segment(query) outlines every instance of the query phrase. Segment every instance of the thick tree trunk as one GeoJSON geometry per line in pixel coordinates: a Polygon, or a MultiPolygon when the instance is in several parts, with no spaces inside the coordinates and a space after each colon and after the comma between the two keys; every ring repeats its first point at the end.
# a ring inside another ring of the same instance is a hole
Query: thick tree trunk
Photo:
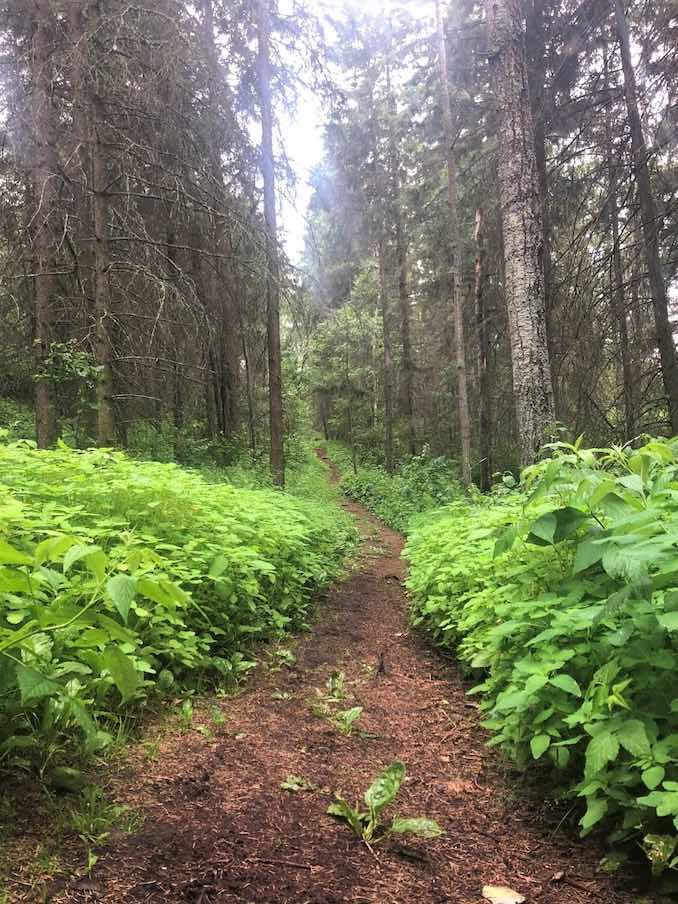
{"type": "Polygon", "coordinates": [[[440,90],[443,118],[445,156],[447,172],[449,259],[448,283],[451,290],[454,331],[455,361],[457,381],[457,397],[461,450],[461,474],[463,483],[468,486],[471,482],[471,430],[468,397],[468,381],[465,350],[463,298],[463,247],[459,221],[456,164],[454,150],[453,122],[448,81],[447,48],[444,21],[442,11],[442,0],[437,0],[436,7],[439,44],[439,72],[440,90]]]}
{"type": "Polygon", "coordinates": [[[389,143],[393,220],[395,232],[396,255],[398,274],[398,292],[401,342],[401,355],[400,370],[402,381],[402,413],[406,423],[408,452],[413,456],[416,452],[416,435],[414,417],[414,396],[410,322],[410,303],[407,274],[407,245],[403,220],[401,200],[400,158],[395,130],[395,121],[397,113],[396,102],[391,86],[390,77],[390,69],[387,63],[386,71],[389,112],[389,143]]]}
{"type": "Polygon", "coordinates": [[[279,310],[280,288],[280,272],[277,232],[274,164],[273,153],[273,127],[269,49],[270,35],[269,0],[257,0],[258,24],[258,67],[262,133],[261,153],[264,188],[264,207],[266,234],[267,279],[266,283],[270,431],[271,444],[270,453],[271,474],[275,484],[282,487],[285,479],[281,355],[279,310]]]}
{"type": "Polygon", "coordinates": [[[57,435],[57,422],[51,383],[46,373],[47,361],[53,336],[53,298],[56,286],[55,268],[54,217],[55,212],[57,167],[55,144],[56,138],[50,92],[51,85],[50,36],[54,25],[47,0],[34,0],[32,25],[31,76],[32,159],[31,172],[32,194],[35,210],[32,216],[32,235],[34,258],[33,290],[34,294],[34,340],[35,370],[38,376],[35,382],[35,414],[37,443],[39,448],[47,448],[55,442],[57,435]]]}
{"type": "Polygon", "coordinates": [[[668,407],[672,433],[678,436],[678,370],[673,332],[668,313],[668,303],[666,287],[661,267],[659,248],[658,221],[647,160],[648,156],[638,107],[636,81],[631,57],[629,29],[622,0],[614,0],[615,20],[620,49],[624,80],[624,87],[634,163],[634,175],[638,189],[645,252],[648,270],[648,276],[652,297],[655,326],[660,357],[663,381],[668,407]]]}
{"type": "Polygon", "coordinates": [[[551,370],[555,413],[558,417],[559,407],[557,322],[555,317],[556,298],[551,249],[551,221],[548,194],[548,175],[546,159],[546,115],[544,89],[546,82],[544,22],[544,0],[529,0],[526,21],[526,36],[529,60],[528,69],[528,78],[534,129],[535,158],[537,167],[543,234],[544,302],[546,325],[546,332],[551,370]]]}
{"type": "Polygon", "coordinates": [[[482,492],[487,492],[491,487],[491,472],[492,468],[491,457],[491,399],[489,379],[489,349],[487,317],[484,300],[484,260],[483,211],[479,207],[476,211],[474,238],[476,247],[474,292],[478,355],[479,411],[479,441],[480,469],[479,486],[482,492]]]}
{"type": "Polygon", "coordinates": [[[555,418],[550,366],[546,334],[543,259],[544,245],[538,177],[525,57],[525,39],[519,0],[488,0],[489,57],[497,106],[498,173],[503,233],[505,269],[505,290],[511,345],[513,381],[520,449],[520,462],[524,467],[534,461],[555,418]]]}

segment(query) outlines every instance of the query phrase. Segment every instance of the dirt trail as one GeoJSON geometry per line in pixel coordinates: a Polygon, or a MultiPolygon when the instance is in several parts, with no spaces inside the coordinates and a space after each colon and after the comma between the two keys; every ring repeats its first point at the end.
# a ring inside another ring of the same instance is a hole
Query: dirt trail
{"type": "Polygon", "coordinates": [[[214,738],[195,730],[163,737],[151,762],[140,745],[112,787],[118,798],[141,808],[147,817],[137,836],[116,838],[97,864],[92,879],[70,881],[52,900],[63,902],[191,902],[195,904],[326,904],[382,902],[386,904],[481,904],[483,884],[507,884],[538,904],[632,901],[632,895],[596,873],[596,844],[582,845],[559,830],[554,816],[511,793],[517,777],[504,774],[498,755],[485,747],[476,712],[453,668],[426,647],[422,639],[408,632],[401,538],[355,504],[346,504],[359,522],[365,538],[359,559],[349,578],[329,591],[320,608],[316,625],[295,647],[296,663],[276,671],[260,669],[240,697],[218,701],[227,721],[214,738]],[[409,841],[404,849],[389,841],[372,852],[352,837],[348,828],[325,814],[331,790],[340,789],[352,800],[361,795],[374,775],[395,758],[407,765],[407,778],[396,806],[399,814],[435,817],[446,833],[431,842],[409,841]],[[310,713],[308,702],[334,669],[345,671],[349,698],[339,707],[364,706],[361,728],[378,737],[342,736],[326,721],[310,713]],[[321,790],[290,793],[279,788],[290,773],[304,777],[321,790]],[[386,674],[377,674],[382,660],[386,674]]]}

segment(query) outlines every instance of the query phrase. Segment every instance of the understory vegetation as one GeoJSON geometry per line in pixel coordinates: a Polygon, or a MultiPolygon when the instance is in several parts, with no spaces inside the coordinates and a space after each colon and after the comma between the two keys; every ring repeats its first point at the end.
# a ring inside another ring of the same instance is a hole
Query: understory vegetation
{"type": "Polygon", "coordinates": [[[581,803],[580,826],[583,834],[604,825],[614,846],[640,841],[656,872],[678,865],[678,630],[678,440],[651,440],[640,448],[587,449],[563,443],[551,447],[552,457],[525,470],[520,491],[503,488],[471,502],[460,500],[416,522],[407,542],[414,624],[425,626],[439,645],[454,652],[471,676],[477,676],[484,724],[492,733],[491,744],[502,746],[521,767],[536,762],[544,777],[581,803]]]}
{"type": "Polygon", "coordinates": [[[290,474],[290,492],[240,487],[205,476],[172,463],[138,461],[112,450],[75,451],[63,445],[52,451],[39,451],[28,441],[0,445],[0,767],[42,771],[78,753],[90,754],[108,747],[119,719],[135,717],[149,701],[201,684],[230,684],[254,665],[253,645],[304,625],[315,590],[335,576],[354,540],[354,528],[336,505],[322,464],[302,450],[290,474]]]}
{"type": "Polygon", "coordinates": [[[351,457],[338,442],[325,443],[333,460],[341,465],[343,472],[341,488],[346,495],[367,507],[392,528],[405,532],[414,516],[448,504],[463,497],[462,486],[455,477],[455,463],[444,457],[431,457],[427,447],[420,454],[404,461],[394,474],[389,474],[382,465],[374,463],[359,467],[353,474],[351,457]]]}

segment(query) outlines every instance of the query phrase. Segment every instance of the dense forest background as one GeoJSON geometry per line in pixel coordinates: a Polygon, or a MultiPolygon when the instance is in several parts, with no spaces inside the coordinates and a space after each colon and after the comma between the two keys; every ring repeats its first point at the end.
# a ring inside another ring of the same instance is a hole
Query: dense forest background
{"type": "Polygon", "coordinates": [[[488,487],[492,473],[526,464],[558,429],[585,435],[590,444],[621,443],[646,432],[670,434],[678,431],[678,392],[673,317],[677,269],[678,20],[674,3],[601,0],[429,4],[394,2],[375,12],[355,3],[324,9],[316,4],[163,0],[143,8],[111,0],[5,0],[0,6],[0,317],[0,390],[9,418],[16,402],[35,406],[37,444],[48,447],[62,434],[73,444],[152,448],[157,457],[271,455],[274,480],[283,483],[283,439],[312,425],[392,470],[412,453],[445,456],[457,462],[460,478],[488,487]],[[287,260],[276,220],[282,191],[296,191],[279,124],[310,91],[326,109],[325,157],[315,170],[303,261],[287,260]]]}

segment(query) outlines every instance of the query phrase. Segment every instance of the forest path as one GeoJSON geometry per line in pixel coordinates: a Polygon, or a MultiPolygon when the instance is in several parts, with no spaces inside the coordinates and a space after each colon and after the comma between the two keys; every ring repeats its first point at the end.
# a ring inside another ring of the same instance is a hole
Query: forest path
{"type": "Polygon", "coordinates": [[[483,884],[507,885],[538,904],[632,901],[632,896],[594,870],[599,854],[594,843],[581,844],[561,831],[543,806],[528,803],[514,792],[496,753],[486,749],[476,710],[456,672],[408,628],[401,538],[356,504],[344,503],[360,524],[364,543],[350,576],[327,592],[311,632],[295,643],[296,662],[275,669],[260,667],[239,697],[216,701],[227,721],[217,730],[208,705],[197,710],[191,731],[161,733],[150,758],[148,740],[136,748],[110,788],[119,800],[142,809],[146,820],[137,835],[116,837],[101,855],[91,879],[71,879],[51,900],[65,902],[239,904],[331,904],[379,902],[385,904],[482,904],[483,884]],[[353,837],[348,827],[325,814],[333,790],[342,790],[351,802],[360,797],[375,775],[396,758],[406,763],[407,777],[393,811],[401,815],[433,817],[446,833],[434,841],[387,841],[372,851],[353,837]],[[312,714],[308,704],[335,670],[345,671],[347,699],[335,708],[364,707],[360,728],[377,737],[343,736],[327,721],[312,714]],[[284,791],[279,785],[291,774],[301,776],[320,790],[284,791]]]}

